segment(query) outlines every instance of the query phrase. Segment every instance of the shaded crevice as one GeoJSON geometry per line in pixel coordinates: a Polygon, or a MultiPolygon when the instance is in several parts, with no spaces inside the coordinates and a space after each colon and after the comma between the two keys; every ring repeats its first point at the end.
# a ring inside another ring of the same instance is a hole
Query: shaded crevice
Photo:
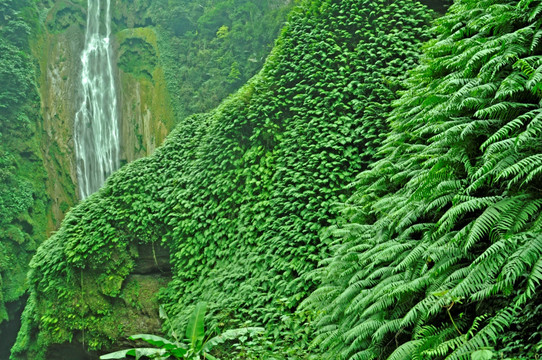
{"type": "Polygon", "coordinates": [[[139,256],[135,262],[135,266],[131,274],[137,275],[160,274],[167,275],[171,273],[171,269],[169,251],[163,246],[155,244],[143,244],[138,246],[138,252],[139,256]]]}
{"type": "Polygon", "coordinates": [[[46,355],[46,359],[51,360],[98,360],[100,355],[96,352],[90,352],[85,349],[82,344],[76,342],[72,342],[74,343],[55,344],[51,346],[48,350],[46,355]]]}
{"type": "MultiPolygon", "coordinates": [[[[71,343],[53,344],[47,349],[46,360],[98,360],[100,355],[114,351],[134,347],[133,343],[126,338],[130,335],[140,333],[161,333],[161,321],[159,316],[157,299],[153,300],[160,288],[165,286],[171,279],[171,269],[168,250],[163,246],[156,244],[141,244],[134,247],[136,254],[134,270],[122,282],[122,290],[119,295],[109,296],[99,284],[94,284],[92,289],[86,289],[87,296],[99,296],[113,305],[114,312],[107,316],[118,317],[118,325],[123,328],[124,335],[116,339],[111,347],[96,351],[89,351],[86,346],[81,343],[81,333],[74,334],[74,339],[71,343]]],[[[106,287],[107,283],[101,283],[106,287]]]]}
{"type": "Polygon", "coordinates": [[[13,302],[6,303],[6,309],[10,320],[5,321],[0,324],[0,359],[9,359],[11,347],[14,345],[17,335],[21,326],[21,315],[28,298],[28,294],[13,302]]]}

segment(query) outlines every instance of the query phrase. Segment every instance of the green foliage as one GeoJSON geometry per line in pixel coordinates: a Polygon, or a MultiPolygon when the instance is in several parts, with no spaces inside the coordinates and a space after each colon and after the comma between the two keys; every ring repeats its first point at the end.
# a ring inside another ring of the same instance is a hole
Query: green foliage
{"type": "MultiPolygon", "coordinates": [[[[85,10],[81,4],[76,2],[61,1],[57,1],[46,21],[45,25],[50,33],[62,33],[70,27],[75,25],[83,30],[86,24],[85,14],[85,10]]],[[[43,0],[42,3],[47,4],[43,0]]]]}
{"type": "Polygon", "coordinates": [[[178,118],[182,119],[191,114],[206,112],[217,106],[225,97],[238,89],[261,69],[286,18],[293,5],[293,1],[215,0],[194,1],[186,0],[178,0],[172,1],[158,0],[150,2],[147,11],[150,21],[157,26],[159,38],[158,45],[168,84],[178,118]]]}
{"type": "Polygon", "coordinates": [[[28,39],[33,27],[37,13],[31,1],[1,0],[0,5],[0,85],[0,151],[0,322],[9,319],[3,303],[15,301],[25,293],[26,289],[25,275],[28,270],[28,263],[37,246],[45,237],[45,221],[47,201],[44,184],[44,170],[40,163],[41,154],[37,144],[37,136],[33,119],[38,118],[37,109],[39,102],[35,89],[34,70],[28,47],[28,39]]]}
{"type": "Polygon", "coordinates": [[[494,356],[494,352],[490,349],[483,349],[475,351],[474,351],[471,356],[471,359],[474,360],[489,360],[493,358],[494,356]]]}
{"type": "Polygon", "coordinates": [[[542,280],[542,201],[540,189],[542,164],[540,77],[542,58],[540,1],[457,0],[447,14],[436,22],[437,38],[427,44],[420,64],[409,76],[407,88],[390,117],[391,131],[379,151],[381,158],[351,184],[357,190],[342,209],[344,221],[329,231],[336,240],[332,254],[314,276],[322,278],[322,284],[305,303],[306,308],[321,311],[316,323],[317,336],[314,346],[320,346],[330,359],[462,359],[488,358],[487,348],[502,339],[512,340],[506,333],[511,325],[521,323],[520,310],[533,302],[542,280]]]}
{"type": "MultiPolygon", "coordinates": [[[[38,351],[53,344],[77,341],[92,349],[108,347],[123,329],[110,330],[113,305],[118,298],[126,297],[123,284],[119,294],[102,288],[97,279],[114,275],[121,284],[137,262],[137,255],[130,249],[138,244],[161,242],[170,250],[173,279],[160,296],[165,307],[177,319],[188,320],[190,306],[201,300],[213,304],[210,308],[210,327],[266,326],[267,333],[259,346],[266,348],[267,341],[277,344],[273,349],[273,358],[305,359],[309,357],[307,348],[311,335],[312,311],[295,312],[298,303],[315,289],[317,283],[309,275],[327,253],[331,239],[320,237],[326,228],[335,223],[338,214],[337,205],[349,197],[353,189],[346,186],[373,160],[387,130],[387,117],[407,72],[417,63],[419,43],[426,39],[431,13],[416,1],[390,1],[324,0],[304,3],[293,12],[263,70],[235,94],[210,113],[191,116],[182,121],[154,155],[127,165],[111,176],[103,189],[71,209],[59,231],[41,246],[33,261],[29,277],[32,301],[26,310],[25,323],[12,357],[41,359],[43,355],[38,351]]],[[[198,26],[209,26],[214,40],[220,26],[208,25],[206,17],[198,26]]],[[[225,38],[235,35],[236,24],[224,23],[230,30],[225,38]]],[[[233,358],[245,350],[239,346],[226,356],[233,358]]],[[[226,74],[235,73],[233,63],[228,61],[226,74]]],[[[178,328],[166,322],[165,329],[178,328]]]]}
{"type": "Polygon", "coordinates": [[[230,329],[217,336],[205,339],[206,335],[204,327],[204,320],[207,304],[204,302],[199,302],[195,307],[186,327],[185,338],[189,343],[181,343],[176,331],[172,331],[172,335],[176,341],[172,342],[159,336],[147,334],[141,334],[130,336],[130,340],[142,340],[158,348],[157,349],[147,348],[138,348],[119,351],[101,356],[100,359],[125,359],[128,355],[135,356],[137,360],[142,356],[146,356],[151,358],[166,359],[172,357],[176,359],[199,359],[203,356],[204,359],[219,360],[209,353],[214,347],[227,341],[235,340],[239,337],[263,332],[266,329],[257,327],[248,327],[236,329],[230,329]]]}
{"type": "Polygon", "coordinates": [[[534,359],[538,357],[542,348],[542,325],[539,320],[542,309],[540,292],[538,292],[531,301],[530,301],[523,307],[519,311],[515,321],[506,332],[504,332],[498,336],[497,345],[496,357],[506,359],[534,359]]]}
{"type": "Polygon", "coordinates": [[[19,48],[7,42],[2,38],[0,38],[0,52],[2,55],[0,58],[0,80],[4,85],[0,94],[0,122],[3,132],[9,127],[14,127],[19,124],[12,120],[14,124],[10,123],[8,119],[15,117],[17,109],[24,103],[27,97],[27,93],[31,89],[33,72],[32,67],[27,55],[19,48]]]}
{"type": "Polygon", "coordinates": [[[126,73],[130,73],[136,77],[143,77],[152,80],[152,72],[156,66],[157,60],[156,53],[152,45],[140,38],[127,38],[122,41],[120,47],[120,52],[118,64],[119,68],[126,73]]]}

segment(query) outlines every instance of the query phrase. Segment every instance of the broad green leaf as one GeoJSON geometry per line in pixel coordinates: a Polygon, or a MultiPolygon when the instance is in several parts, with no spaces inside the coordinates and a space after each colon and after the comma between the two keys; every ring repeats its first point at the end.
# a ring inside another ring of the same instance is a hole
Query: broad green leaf
{"type": "Polygon", "coordinates": [[[179,345],[171,341],[159,336],[150,334],[137,334],[129,337],[129,339],[134,340],[142,340],[148,343],[157,347],[169,350],[173,349],[177,349],[179,347],[184,347],[181,345],[179,346],[179,345]]]}
{"type": "Polygon", "coordinates": [[[206,302],[199,302],[196,306],[187,325],[186,333],[186,337],[190,342],[192,350],[198,351],[200,346],[203,341],[204,335],[204,320],[207,304],[206,302]]]}
{"type": "Polygon", "coordinates": [[[118,351],[100,356],[100,360],[115,359],[124,359],[129,355],[135,356],[135,349],[127,349],[129,350],[124,350],[118,351]]]}
{"type": "Polygon", "coordinates": [[[232,340],[248,334],[253,334],[262,333],[266,330],[261,327],[248,327],[244,328],[233,329],[227,330],[221,334],[210,339],[206,342],[202,348],[203,352],[209,351],[215,346],[229,340],[232,340]]]}
{"type": "Polygon", "coordinates": [[[142,348],[138,348],[136,349],[135,350],[135,356],[136,360],[139,360],[142,356],[153,358],[159,360],[164,360],[168,358],[168,352],[164,349],[142,348]],[[165,357],[163,356],[166,355],[165,357]]]}
{"type": "Polygon", "coordinates": [[[212,360],[220,360],[220,359],[213,356],[209,354],[205,354],[204,357],[205,359],[212,360]]]}
{"type": "Polygon", "coordinates": [[[134,348],[132,349],[123,350],[107,354],[100,356],[100,360],[117,359],[126,359],[127,356],[135,356],[136,359],[140,359],[143,356],[152,357],[163,356],[168,352],[164,349],[148,348],[134,348]]]}
{"type": "Polygon", "coordinates": [[[164,320],[167,320],[168,318],[168,316],[163,306],[161,304],[159,307],[159,317],[164,320]]]}

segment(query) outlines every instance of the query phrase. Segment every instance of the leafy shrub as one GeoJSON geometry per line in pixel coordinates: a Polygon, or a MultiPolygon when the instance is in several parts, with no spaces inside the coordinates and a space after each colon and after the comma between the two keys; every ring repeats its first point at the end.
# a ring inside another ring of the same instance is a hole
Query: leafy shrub
{"type": "MultiPolygon", "coordinates": [[[[166,359],[172,357],[176,359],[200,359],[203,355],[203,358],[213,360],[219,360],[209,353],[216,346],[229,340],[233,340],[248,334],[254,334],[263,332],[265,328],[249,327],[227,330],[217,336],[211,338],[205,331],[204,323],[204,319],[207,306],[206,302],[201,302],[196,305],[186,326],[185,339],[189,343],[182,343],[177,331],[171,331],[175,341],[168,340],[159,336],[147,334],[141,334],[130,336],[130,340],[142,340],[156,347],[157,348],[136,348],[127,350],[123,350],[101,356],[100,359],[124,359],[128,356],[135,356],[137,360],[142,356],[146,356],[151,358],[166,359]]],[[[168,314],[163,313],[166,319],[168,314]]]]}
{"type": "Polygon", "coordinates": [[[494,344],[511,325],[520,321],[519,310],[532,302],[542,280],[542,199],[539,185],[542,179],[541,106],[540,90],[542,77],[542,3],[538,1],[463,0],[455,2],[447,14],[436,22],[437,38],[427,44],[420,66],[413,70],[407,82],[407,88],[390,117],[391,131],[379,152],[381,159],[360,175],[352,185],[357,190],[343,209],[345,221],[331,231],[337,238],[332,254],[318,273],[323,283],[304,305],[320,310],[316,343],[332,358],[351,359],[468,359],[478,351],[494,344]]]}
{"type": "Polygon", "coordinates": [[[0,324],[9,317],[4,304],[18,300],[27,290],[25,277],[28,270],[28,264],[37,246],[45,239],[47,202],[44,183],[45,174],[41,161],[41,153],[36,144],[38,136],[35,130],[36,126],[32,120],[38,118],[39,99],[35,90],[34,68],[30,54],[28,42],[37,14],[35,7],[30,1],[1,0],[0,5],[0,192],[0,324]]]}
{"type": "Polygon", "coordinates": [[[191,305],[201,300],[215,304],[210,309],[212,326],[240,327],[247,322],[267,328],[266,338],[276,344],[275,357],[305,358],[311,333],[299,332],[301,325],[310,324],[311,312],[295,312],[296,306],[317,286],[310,274],[327,252],[331,239],[320,236],[338,215],[336,205],[349,197],[353,189],[346,186],[373,160],[387,130],[386,118],[407,71],[417,63],[419,43],[427,38],[427,26],[433,15],[423,6],[411,0],[385,1],[306,1],[293,12],[263,70],[236,93],[211,112],[192,116],[182,121],[155,154],[126,166],[110,177],[104,188],[71,210],[59,231],[41,246],[32,264],[30,304],[25,311],[23,327],[12,356],[16,359],[27,356],[40,359],[50,344],[84,340],[93,349],[109,347],[123,328],[107,329],[114,323],[111,303],[124,294],[102,294],[98,278],[113,276],[124,279],[132,270],[138,257],[130,249],[138,244],[161,242],[170,250],[173,279],[160,296],[166,310],[177,318],[186,319],[191,305]],[[92,297],[82,295],[95,288],[92,297]]]}

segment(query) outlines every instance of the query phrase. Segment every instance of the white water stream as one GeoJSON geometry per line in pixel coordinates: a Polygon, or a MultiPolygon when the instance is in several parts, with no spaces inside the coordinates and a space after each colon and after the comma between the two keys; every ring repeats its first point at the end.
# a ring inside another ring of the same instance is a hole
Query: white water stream
{"type": "Polygon", "coordinates": [[[77,166],[77,173],[79,194],[82,200],[99,189],[111,173],[119,168],[119,152],[120,146],[117,102],[112,61],[112,51],[110,43],[111,27],[110,0],[88,0],[87,26],[85,39],[85,47],[81,55],[82,67],[81,77],[82,95],[82,102],[75,118],[74,136],[77,166]],[[103,9],[101,4],[106,3],[103,9]]]}

